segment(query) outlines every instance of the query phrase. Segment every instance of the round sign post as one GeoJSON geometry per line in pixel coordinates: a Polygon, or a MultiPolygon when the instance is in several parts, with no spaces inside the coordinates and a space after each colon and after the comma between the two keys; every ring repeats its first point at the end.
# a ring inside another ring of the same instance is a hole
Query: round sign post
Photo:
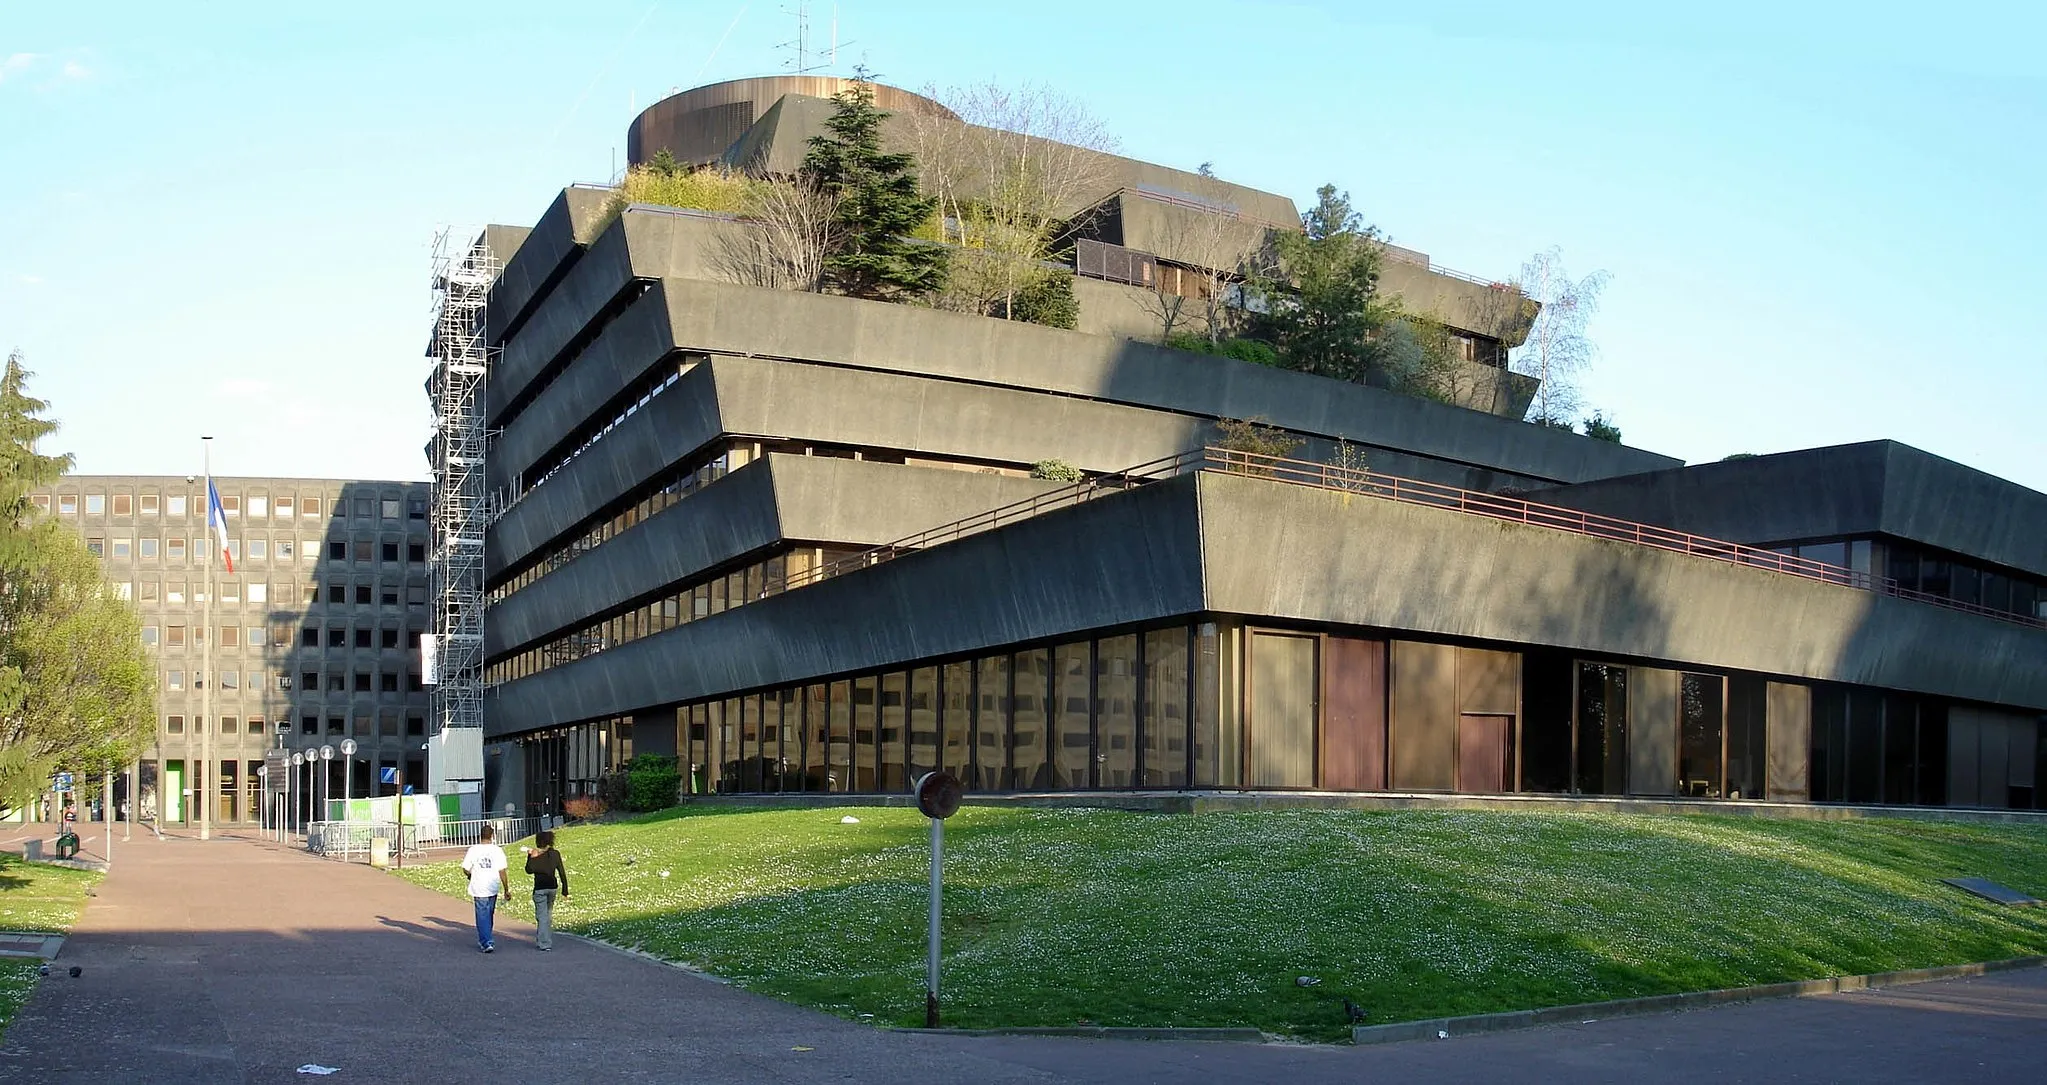
{"type": "Polygon", "coordinates": [[[344,758],[344,806],[343,821],[349,820],[346,808],[352,797],[352,769],[353,757],[357,749],[357,743],[351,738],[343,741],[340,745],[340,750],[344,758]]]}
{"type": "Polygon", "coordinates": [[[916,781],[915,792],[919,809],[930,821],[930,842],[931,846],[926,985],[926,1028],[939,1028],[939,1008],[941,937],[941,910],[943,867],[943,822],[957,811],[963,797],[964,788],[960,781],[949,773],[941,771],[924,774],[916,781]]]}
{"type": "MultiPolygon", "coordinates": [[[[291,777],[291,785],[295,792],[303,792],[305,781],[300,779],[300,774],[297,770],[304,764],[305,758],[302,751],[295,751],[292,755],[290,760],[293,770],[291,777]]],[[[290,819],[296,832],[299,815],[299,799],[295,793],[288,796],[290,804],[290,819]]]]}

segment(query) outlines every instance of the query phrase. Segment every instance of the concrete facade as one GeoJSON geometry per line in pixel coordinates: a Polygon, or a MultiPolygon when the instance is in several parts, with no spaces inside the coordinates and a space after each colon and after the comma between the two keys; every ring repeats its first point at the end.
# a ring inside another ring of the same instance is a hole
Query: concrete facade
{"type": "Polygon", "coordinates": [[[269,749],[314,750],[352,738],[360,746],[350,775],[340,754],[326,764],[334,797],[351,774],[356,795],[373,794],[377,767],[405,767],[410,779],[424,779],[421,743],[428,713],[416,638],[428,628],[426,486],[417,482],[215,477],[235,547],[231,573],[208,539],[203,483],[183,476],[72,475],[32,497],[96,549],[117,592],[134,602],[158,670],[158,726],[155,741],[142,759],[138,798],[170,822],[198,820],[186,791],[198,785],[202,729],[211,730],[217,822],[254,821],[260,814],[255,770],[269,749]],[[203,597],[207,554],[212,553],[215,593],[209,630],[203,597]],[[202,635],[212,636],[211,675],[202,674],[202,635]],[[210,718],[202,718],[202,680],[212,682],[210,718]]]}

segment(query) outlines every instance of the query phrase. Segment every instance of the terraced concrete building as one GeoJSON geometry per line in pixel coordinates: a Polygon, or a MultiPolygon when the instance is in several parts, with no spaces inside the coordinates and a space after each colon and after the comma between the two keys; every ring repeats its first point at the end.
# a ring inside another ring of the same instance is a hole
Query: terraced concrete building
{"type": "MultiPolygon", "coordinates": [[[[943,766],[981,790],[1238,789],[1575,794],[2032,807],[2047,699],[2047,496],[1896,444],[1852,446],[1690,468],[1667,456],[1519,422],[1528,387],[1505,376],[1464,407],[1161,347],[1119,330],[1110,278],[1072,330],[722,281],[710,253],[745,222],[666,208],[608,208],[608,190],[570,188],[530,230],[494,226],[486,236],[504,269],[490,300],[489,478],[503,505],[487,536],[486,727],[493,744],[491,802],[554,806],[632,751],[676,754],[694,792],[902,792],[919,773],[943,766]],[[1284,459],[1221,448],[1220,422],[1258,417],[1300,442],[1284,459]],[[1044,460],[1078,469],[1078,482],[1035,477],[1044,460]]],[[[687,162],[787,156],[823,115],[825,86],[770,79],[695,90],[653,106],[634,126],[635,159],[666,149],[687,162]]],[[[1410,299],[1482,341],[1472,364],[1493,367],[1514,329],[1474,327],[1492,288],[1411,264],[1410,299]]],[[[1132,162],[1099,203],[1118,205],[1125,251],[1140,229],[1172,171],[1132,162]]],[[[1228,213],[1290,222],[1284,198],[1245,190],[1228,213]]]]}

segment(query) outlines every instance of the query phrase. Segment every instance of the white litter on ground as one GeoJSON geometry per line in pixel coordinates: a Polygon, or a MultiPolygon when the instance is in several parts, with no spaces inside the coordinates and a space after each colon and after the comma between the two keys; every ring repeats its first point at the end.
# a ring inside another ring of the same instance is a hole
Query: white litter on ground
{"type": "Polygon", "coordinates": [[[333,1074],[338,1072],[338,1068],[323,1066],[318,1064],[308,1063],[298,1067],[296,1072],[300,1074],[325,1076],[333,1074]]]}
{"type": "Polygon", "coordinates": [[[859,824],[861,820],[856,817],[848,815],[841,818],[840,821],[841,824],[859,824]]]}

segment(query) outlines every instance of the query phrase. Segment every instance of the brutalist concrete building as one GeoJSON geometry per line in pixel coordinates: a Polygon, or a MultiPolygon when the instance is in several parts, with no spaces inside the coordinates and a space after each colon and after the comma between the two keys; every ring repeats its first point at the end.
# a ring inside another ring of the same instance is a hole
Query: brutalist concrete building
{"type": "MultiPolygon", "coordinates": [[[[1688,467],[1669,457],[1520,422],[1529,384],[1498,367],[1519,333],[1482,284],[1411,260],[1389,262],[1389,286],[1472,341],[1471,363],[1494,373],[1462,406],[1157,346],[1127,320],[1132,265],[1175,266],[1144,224],[1167,212],[1293,221],[1285,198],[1244,189],[1226,206],[1173,203],[1177,172],[1120,159],[1091,255],[1077,250],[1079,330],[725,282],[708,254],[743,221],[667,208],[607,209],[608,190],[567,189],[530,230],[495,227],[487,235],[504,269],[490,300],[489,478],[503,505],[487,539],[490,801],[554,805],[630,752],[674,753],[695,792],[901,792],[923,771],[945,767],[985,792],[1179,789],[1530,793],[2032,808],[2047,752],[2047,495],[1888,441],[1688,467]],[[1221,448],[1219,422],[1258,418],[1300,442],[1285,458],[1221,448]],[[1078,483],[1032,476],[1048,459],[1080,469],[1078,483]]],[[[633,156],[787,166],[830,107],[810,81],[756,80],[689,91],[650,108],[634,126],[633,156]]]]}
{"type": "Polygon", "coordinates": [[[136,764],[138,814],[158,813],[165,822],[198,822],[197,797],[214,793],[213,822],[254,822],[263,816],[259,770],[272,747],[314,751],[354,739],[357,753],[319,763],[328,780],[309,767],[294,794],[373,795],[379,767],[404,767],[408,779],[423,779],[427,702],[419,667],[418,638],[428,627],[427,487],[423,483],[215,476],[228,526],[233,572],[214,554],[212,606],[204,599],[208,540],[204,482],[177,475],[71,475],[31,497],[36,506],[81,533],[119,595],[135,602],[144,638],[158,664],[159,730],[136,764]],[[214,767],[205,770],[201,737],[210,738],[214,767]],[[210,713],[201,709],[210,682],[210,713]]]}

